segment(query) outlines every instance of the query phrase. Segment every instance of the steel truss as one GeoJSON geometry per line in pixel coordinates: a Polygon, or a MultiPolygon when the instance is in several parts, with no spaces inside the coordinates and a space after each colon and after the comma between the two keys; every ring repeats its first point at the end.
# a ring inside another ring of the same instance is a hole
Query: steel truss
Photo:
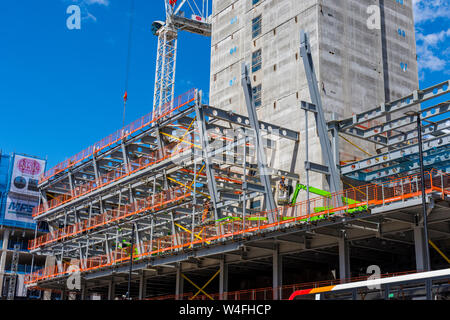
{"type": "MultiPolygon", "coordinates": [[[[420,112],[423,123],[422,133],[423,141],[424,162],[426,169],[434,168],[450,173],[450,100],[442,101],[448,97],[450,80],[422,90],[415,91],[404,98],[391,102],[341,121],[333,121],[329,123],[329,128],[337,128],[339,133],[373,143],[379,151],[376,155],[346,164],[341,167],[341,174],[347,177],[363,181],[374,181],[386,179],[395,175],[406,175],[417,172],[419,164],[418,154],[419,150],[417,125],[417,116],[408,114],[412,111],[420,112]],[[431,105],[420,108],[422,104],[431,105]],[[385,117],[392,120],[384,122],[385,117]]],[[[340,139],[336,134],[333,139],[340,139]]]]}
{"type": "Polygon", "coordinates": [[[158,40],[157,56],[154,89],[154,100],[153,117],[155,118],[161,116],[166,111],[172,109],[171,103],[174,97],[176,64],[177,48],[177,31],[169,26],[165,26],[159,31],[158,40]]]}
{"type": "Polygon", "coordinates": [[[164,24],[157,22],[154,23],[155,28],[160,28],[154,32],[158,37],[158,42],[156,64],[154,89],[153,114],[153,119],[163,116],[169,116],[165,113],[173,108],[172,101],[174,100],[176,67],[178,44],[178,31],[183,30],[192,33],[207,36],[211,36],[211,25],[207,20],[210,8],[209,5],[209,0],[183,0],[173,5],[167,0],[165,0],[166,20],[164,24]],[[190,17],[184,17],[188,13],[193,15],[190,17]],[[181,11],[182,8],[185,12],[181,11]]]}

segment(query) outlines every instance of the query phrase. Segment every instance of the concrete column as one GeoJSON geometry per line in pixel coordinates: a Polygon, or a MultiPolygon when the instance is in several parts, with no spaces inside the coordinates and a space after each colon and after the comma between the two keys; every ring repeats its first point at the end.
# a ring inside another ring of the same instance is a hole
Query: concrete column
{"type": "Polygon", "coordinates": [[[74,292],[70,292],[68,295],[68,300],[76,300],[76,298],[77,294],[74,292]]]}
{"type": "MultiPolygon", "coordinates": [[[[44,268],[46,268],[50,267],[55,266],[56,262],[56,257],[54,256],[46,256],[45,264],[44,268]]],[[[44,291],[43,300],[51,300],[51,298],[52,290],[46,290],[44,291]]]]}
{"type": "Polygon", "coordinates": [[[3,291],[4,273],[6,264],[7,252],[8,243],[9,239],[10,231],[9,229],[4,229],[2,247],[0,259],[0,299],[3,291]]]}
{"type": "Polygon", "coordinates": [[[344,236],[339,239],[338,243],[339,249],[339,271],[341,282],[345,282],[344,279],[346,279],[350,278],[350,251],[349,244],[345,237],[344,236]]]}
{"type": "Polygon", "coordinates": [[[414,226],[414,238],[415,248],[416,266],[416,270],[418,271],[422,271],[426,270],[426,263],[427,265],[426,259],[424,237],[424,228],[421,226],[414,226]]]}
{"type": "Polygon", "coordinates": [[[139,289],[139,299],[141,300],[145,298],[147,289],[146,280],[144,272],[142,272],[140,276],[139,289]]]}
{"type": "Polygon", "coordinates": [[[108,290],[108,300],[114,300],[115,296],[115,284],[113,280],[111,280],[109,281],[108,290]]]}
{"type": "Polygon", "coordinates": [[[43,296],[43,300],[51,300],[51,296],[52,292],[51,290],[45,290],[43,296]]]}
{"type": "Polygon", "coordinates": [[[227,300],[227,296],[223,294],[227,292],[228,292],[228,266],[225,261],[225,259],[224,259],[220,261],[219,289],[220,299],[221,300],[227,300]]]}
{"type": "Polygon", "coordinates": [[[10,229],[4,229],[3,238],[2,250],[7,250],[9,237],[10,233],[10,229]]]}
{"type": "Polygon", "coordinates": [[[185,279],[181,276],[182,272],[181,264],[179,264],[177,268],[176,279],[176,291],[175,289],[176,300],[182,300],[182,299],[181,295],[183,294],[184,280],[185,279]]]}
{"type": "Polygon", "coordinates": [[[273,300],[277,300],[281,299],[280,294],[280,288],[282,285],[282,257],[279,253],[279,250],[278,245],[273,252],[273,300]]]}
{"type": "Polygon", "coordinates": [[[85,300],[86,298],[86,284],[82,284],[81,289],[81,300],[85,300]]]}

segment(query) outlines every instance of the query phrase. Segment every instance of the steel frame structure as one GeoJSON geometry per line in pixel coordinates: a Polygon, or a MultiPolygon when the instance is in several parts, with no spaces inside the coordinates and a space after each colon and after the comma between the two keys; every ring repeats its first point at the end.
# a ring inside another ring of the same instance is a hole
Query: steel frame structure
{"type": "Polygon", "coordinates": [[[154,92],[154,105],[153,110],[154,117],[158,117],[164,112],[164,108],[170,109],[173,107],[169,104],[173,101],[174,96],[177,48],[177,31],[169,26],[164,26],[159,32],[158,37],[158,41],[156,65],[154,92]]]}
{"type": "MultiPolygon", "coordinates": [[[[345,279],[349,256],[347,242],[389,236],[401,232],[415,231],[418,223],[415,218],[421,210],[421,187],[425,186],[431,239],[449,239],[450,175],[440,170],[428,169],[424,179],[410,172],[416,167],[409,167],[394,177],[384,165],[401,166],[401,159],[414,163],[417,145],[403,145],[415,138],[411,125],[416,119],[402,116],[395,118],[397,113],[448,93],[448,81],[345,120],[328,122],[328,129],[334,131],[332,145],[324,127],[319,132],[323,148],[340,145],[336,132],[372,141],[390,150],[386,153],[340,167],[341,175],[361,179],[361,174],[373,175],[380,171],[383,179],[361,186],[333,192],[328,196],[309,199],[294,206],[276,207],[270,204],[276,182],[282,175],[293,181],[299,181],[298,175],[266,166],[265,149],[275,148],[276,143],[297,143],[300,137],[298,132],[260,121],[254,111],[251,83],[243,66],[243,87],[249,116],[240,115],[202,104],[201,91],[194,90],[170,103],[171,107],[154,120],[144,117],[138,124],[121,129],[118,137],[96,145],[78,160],[59,165],[41,180],[42,202],[34,214],[35,219],[48,221],[51,232],[30,242],[29,247],[34,253],[56,256],[57,263],[27,276],[27,284],[60,289],[71,272],[70,265],[75,264],[80,268],[87,285],[95,289],[95,279],[115,279],[130,268],[144,278],[152,271],[151,279],[175,274],[179,297],[183,295],[180,280],[184,272],[211,271],[217,276],[217,267],[223,268],[225,261],[230,265],[273,258],[274,297],[281,297],[281,255],[322,250],[328,247],[339,246],[340,279],[345,279]],[[367,121],[383,117],[388,113],[392,114],[391,122],[378,128],[361,128],[367,121]],[[134,263],[130,266],[130,252],[119,246],[120,242],[134,237],[136,241],[134,263]],[[249,202],[266,197],[265,207],[251,207],[249,202]],[[386,135],[390,131],[396,131],[397,135],[386,135]],[[202,265],[198,262],[203,259],[208,260],[202,265]]],[[[448,155],[447,118],[425,126],[424,150],[432,166],[448,155]]],[[[424,110],[435,115],[445,115],[448,104],[440,103],[424,110]]],[[[326,163],[331,171],[337,157],[328,151],[326,163]]],[[[320,101],[302,107],[317,113],[321,110],[320,101]]],[[[221,281],[221,295],[227,290],[221,281]]],[[[323,113],[317,121],[323,124],[323,113]]]]}
{"type": "MultiPolygon", "coordinates": [[[[143,243],[149,240],[177,234],[180,230],[189,232],[192,238],[199,237],[197,228],[202,226],[201,216],[204,202],[215,199],[211,208],[215,212],[220,209],[227,216],[239,216],[243,209],[241,202],[251,200],[266,193],[260,185],[255,163],[252,167],[252,153],[257,145],[248,118],[242,115],[225,113],[221,110],[201,104],[201,92],[195,91],[193,100],[188,102],[181,110],[177,104],[166,120],[143,128],[137,134],[126,137],[102,153],[95,154],[85,161],[48,180],[43,180],[40,186],[43,191],[42,202],[34,214],[36,220],[46,220],[49,224],[50,234],[36,239],[30,243],[31,252],[56,256],[58,269],[69,259],[84,260],[99,254],[109,254],[116,250],[121,239],[130,239],[133,224],[136,230],[135,237],[139,254],[143,251],[143,243]],[[240,185],[248,191],[244,198],[236,192],[236,185],[240,185]],[[243,148],[248,156],[242,160],[243,148]],[[54,199],[48,202],[47,195],[51,195],[54,199]],[[210,148],[211,141],[215,141],[214,148],[210,148]],[[221,126],[226,121],[229,127],[221,126]],[[138,207],[145,201],[145,205],[138,207]]],[[[266,144],[273,149],[274,143],[273,138],[289,140],[293,143],[299,139],[299,133],[260,121],[266,144]]],[[[278,174],[298,180],[298,176],[277,169],[278,174]]],[[[247,215],[259,211],[246,208],[247,215]]],[[[223,217],[216,214],[213,221],[223,217]]],[[[176,238],[174,244],[179,244],[176,238]]],[[[80,265],[86,268],[86,263],[80,265]]]]}
{"type": "MultiPolygon", "coordinates": [[[[341,167],[341,174],[347,177],[367,182],[382,180],[395,175],[407,175],[419,169],[419,151],[417,125],[417,115],[406,115],[407,111],[420,112],[422,121],[426,122],[422,128],[424,160],[426,168],[434,168],[449,172],[450,168],[450,117],[449,100],[441,102],[437,99],[447,96],[450,92],[450,81],[446,81],[422,90],[415,91],[411,94],[401,99],[391,102],[341,121],[330,123],[329,127],[338,128],[339,133],[370,142],[374,144],[379,152],[377,155],[346,164],[341,167]],[[372,120],[380,119],[389,115],[390,121],[374,126],[372,120]],[[423,102],[432,105],[420,109],[423,102]],[[433,103],[436,99],[440,102],[433,103]]],[[[336,134],[336,139],[340,138],[336,134]]]]}
{"type": "Polygon", "coordinates": [[[164,0],[166,17],[165,23],[156,33],[158,41],[155,76],[153,108],[153,118],[158,118],[168,110],[173,109],[171,104],[174,99],[176,67],[178,44],[178,30],[184,30],[188,32],[206,36],[210,36],[211,32],[211,26],[207,21],[209,10],[209,0],[183,0],[178,3],[171,4],[169,0],[164,0]],[[187,6],[187,11],[199,18],[199,20],[184,17],[185,13],[181,14],[181,9],[187,6]]]}

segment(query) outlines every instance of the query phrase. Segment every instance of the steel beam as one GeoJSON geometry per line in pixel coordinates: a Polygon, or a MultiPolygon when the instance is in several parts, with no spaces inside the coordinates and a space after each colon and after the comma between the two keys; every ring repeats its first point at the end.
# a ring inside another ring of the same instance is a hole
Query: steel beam
{"type": "Polygon", "coordinates": [[[269,223],[276,222],[275,211],[277,208],[274,198],[271,186],[270,175],[268,169],[265,151],[263,146],[260,132],[260,128],[253,97],[253,91],[247,67],[245,63],[243,63],[242,68],[241,80],[250,124],[255,133],[255,140],[260,180],[265,190],[265,203],[268,214],[269,223]]]}
{"type": "Polygon", "coordinates": [[[218,204],[220,201],[218,194],[218,190],[215,177],[215,173],[213,167],[213,165],[209,156],[210,152],[210,148],[207,134],[206,125],[206,121],[204,111],[201,104],[201,92],[197,91],[196,94],[196,101],[195,108],[197,123],[198,128],[202,147],[202,151],[203,157],[205,164],[205,169],[207,176],[207,181],[209,193],[211,200],[213,204],[215,221],[222,218],[221,212],[218,208],[218,204]]]}
{"type": "Polygon", "coordinates": [[[355,115],[350,118],[340,121],[340,130],[351,128],[365,123],[371,120],[374,120],[383,117],[386,113],[390,113],[400,111],[429,100],[441,96],[450,92],[450,80],[449,80],[422,90],[418,90],[405,97],[394,101],[387,104],[383,104],[378,107],[368,111],[355,115]]]}
{"type": "MultiPolygon", "coordinates": [[[[315,110],[314,114],[315,116],[318,134],[321,146],[323,159],[330,172],[329,176],[327,178],[330,188],[330,192],[333,193],[337,192],[341,189],[340,178],[334,159],[332,146],[328,134],[328,127],[326,123],[319,89],[310,48],[309,40],[307,34],[302,30],[300,37],[300,54],[303,60],[304,67],[309,89],[311,100],[315,110]]],[[[302,103],[302,107],[306,107],[311,104],[302,103]]]]}
{"type": "MultiPolygon", "coordinates": [[[[381,154],[359,161],[341,167],[341,171],[343,175],[352,174],[359,171],[368,169],[377,166],[385,165],[385,164],[403,159],[408,156],[417,155],[419,151],[419,144],[414,145],[405,147],[381,154]]],[[[446,135],[427,140],[423,148],[424,153],[425,152],[435,148],[439,148],[450,145],[450,134],[446,134],[446,135]]]]}

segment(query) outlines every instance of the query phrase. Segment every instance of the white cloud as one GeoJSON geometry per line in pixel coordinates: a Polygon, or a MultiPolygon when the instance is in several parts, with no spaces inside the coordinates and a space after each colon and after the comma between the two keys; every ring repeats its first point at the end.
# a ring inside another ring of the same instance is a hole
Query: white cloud
{"type": "Polygon", "coordinates": [[[450,38],[450,29],[444,30],[434,33],[425,34],[426,25],[439,19],[445,21],[448,26],[448,21],[450,18],[450,1],[446,0],[413,0],[416,30],[417,53],[419,60],[419,77],[423,78],[426,71],[432,71],[433,72],[446,70],[449,63],[447,58],[449,50],[447,38],[450,38]]]}
{"type": "Polygon", "coordinates": [[[81,10],[82,18],[84,20],[91,20],[94,22],[98,21],[97,20],[96,16],[95,16],[89,11],[88,7],[92,5],[96,5],[108,7],[110,3],[110,0],[64,0],[62,1],[67,3],[74,4],[75,4],[79,6],[81,10]]]}
{"type": "Polygon", "coordinates": [[[96,4],[100,5],[109,6],[109,0],[84,0],[83,2],[87,4],[87,5],[96,4]]]}
{"type": "Polygon", "coordinates": [[[450,18],[450,2],[447,0],[413,0],[415,20],[416,24],[422,24],[426,22],[430,22],[435,20],[439,18],[450,18]]]}
{"type": "Polygon", "coordinates": [[[426,70],[435,71],[441,71],[447,68],[448,60],[444,57],[449,53],[449,48],[445,46],[447,38],[450,38],[450,29],[446,29],[436,33],[425,34],[418,32],[416,36],[417,46],[417,53],[419,57],[419,67],[420,71],[426,70]]]}

